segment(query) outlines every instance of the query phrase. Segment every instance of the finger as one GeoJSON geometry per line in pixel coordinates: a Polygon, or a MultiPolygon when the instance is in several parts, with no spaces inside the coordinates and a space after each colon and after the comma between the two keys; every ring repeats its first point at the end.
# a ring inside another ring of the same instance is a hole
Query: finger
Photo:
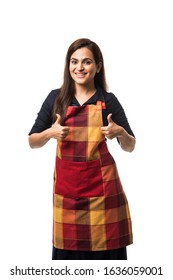
{"type": "Polygon", "coordinates": [[[103,132],[107,131],[107,126],[103,127],[101,127],[101,131],[103,132]]]}
{"type": "Polygon", "coordinates": [[[112,113],[111,113],[107,116],[108,124],[112,122],[113,122],[111,117],[112,115],[112,113]]]}
{"type": "Polygon", "coordinates": [[[56,114],[57,117],[56,124],[61,124],[61,116],[58,114],[56,114]]]}
{"type": "Polygon", "coordinates": [[[110,134],[109,131],[105,131],[102,133],[106,136],[108,136],[110,134]]]}

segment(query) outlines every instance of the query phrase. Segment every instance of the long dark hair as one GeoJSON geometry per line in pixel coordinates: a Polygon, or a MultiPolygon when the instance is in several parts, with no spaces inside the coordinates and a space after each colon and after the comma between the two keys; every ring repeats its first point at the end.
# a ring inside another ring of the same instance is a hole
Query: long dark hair
{"type": "Polygon", "coordinates": [[[64,80],[62,85],[56,98],[53,109],[53,121],[57,120],[56,119],[56,115],[57,113],[61,115],[63,121],[64,119],[67,108],[70,104],[71,103],[74,96],[74,82],[71,76],[69,71],[69,67],[70,59],[73,53],[78,49],[83,47],[87,47],[92,53],[96,64],[97,64],[102,61],[102,66],[100,72],[95,74],[94,81],[96,87],[98,86],[102,88],[106,92],[107,88],[104,65],[103,57],[102,53],[100,49],[96,43],[86,38],[82,38],[77,40],[72,43],[68,49],[65,61],[64,76],[64,80]]]}

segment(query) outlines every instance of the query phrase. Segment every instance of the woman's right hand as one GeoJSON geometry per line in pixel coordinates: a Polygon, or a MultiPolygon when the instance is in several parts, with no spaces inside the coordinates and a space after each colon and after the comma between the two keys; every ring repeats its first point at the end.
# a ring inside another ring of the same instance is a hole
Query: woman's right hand
{"type": "Polygon", "coordinates": [[[43,146],[52,138],[53,138],[60,141],[62,140],[68,135],[70,128],[66,126],[61,126],[61,117],[58,113],[57,115],[57,119],[53,125],[49,128],[39,133],[34,133],[29,136],[29,144],[31,148],[39,148],[43,146]]]}
{"type": "Polygon", "coordinates": [[[53,138],[57,140],[62,140],[68,135],[70,128],[67,126],[62,126],[61,123],[61,117],[58,113],[57,115],[56,113],[57,119],[50,129],[49,128],[51,138],[53,138]]]}

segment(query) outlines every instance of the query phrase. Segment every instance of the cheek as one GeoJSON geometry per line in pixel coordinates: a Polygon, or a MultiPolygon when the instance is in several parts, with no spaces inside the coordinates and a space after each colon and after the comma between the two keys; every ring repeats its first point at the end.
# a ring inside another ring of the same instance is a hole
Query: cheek
{"type": "Polygon", "coordinates": [[[91,71],[91,76],[94,77],[95,77],[95,76],[97,72],[95,69],[91,71]]]}
{"type": "Polygon", "coordinates": [[[96,67],[92,68],[91,71],[92,75],[93,75],[96,76],[94,75],[98,72],[97,71],[96,67]]]}
{"type": "Polygon", "coordinates": [[[69,67],[69,72],[71,76],[74,75],[74,68],[73,67],[69,67]]]}
{"type": "Polygon", "coordinates": [[[71,74],[72,70],[72,67],[69,67],[69,71],[71,74]]]}

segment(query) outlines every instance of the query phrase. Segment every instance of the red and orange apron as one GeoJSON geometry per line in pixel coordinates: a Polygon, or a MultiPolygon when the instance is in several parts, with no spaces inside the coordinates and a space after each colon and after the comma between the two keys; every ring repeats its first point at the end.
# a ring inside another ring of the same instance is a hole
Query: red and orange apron
{"type": "Polygon", "coordinates": [[[118,173],[115,161],[108,150],[105,138],[100,129],[103,125],[102,116],[102,112],[105,108],[105,103],[98,100],[96,105],[74,106],[69,106],[66,115],[65,122],[65,126],[70,127],[70,131],[66,138],[62,141],[58,141],[57,148],[55,170],[54,193],[54,210],[53,233],[53,244],[55,248],[67,250],[94,251],[115,249],[126,246],[132,243],[132,231],[131,222],[128,204],[118,173]]]}

